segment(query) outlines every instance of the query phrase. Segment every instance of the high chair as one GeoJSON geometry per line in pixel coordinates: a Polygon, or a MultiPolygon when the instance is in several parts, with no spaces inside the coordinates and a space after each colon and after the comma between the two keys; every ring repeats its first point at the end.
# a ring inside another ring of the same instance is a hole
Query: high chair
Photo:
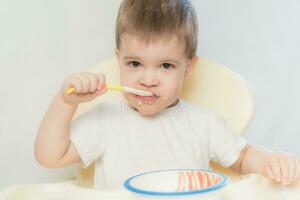
{"type": "MultiPolygon", "coordinates": [[[[227,68],[205,57],[199,57],[199,59],[189,78],[184,83],[181,95],[182,99],[192,103],[207,107],[217,112],[225,118],[227,122],[238,134],[242,134],[248,126],[254,116],[255,106],[255,101],[247,83],[241,76],[227,68]]],[[[105,73],[107,83],[114,84],[119,84],[119,70],[115,59],[110,59],[97,65],[89,71],[99,73],[105,73]]],[[[97,103],[104,101],[114,100],[118,98],[123,98],[121,92],[110,91],[91,102],[81,104],[75,114],[75,118],[84,113],[97,103]]],[[[93,163],[92,165],[85,169],[79,167],[78,174],[79,185],[85,187],[93,187],[94,165],[93,163]]],[[[229,176],[233,180],[237,180],[241,176],[229,169],[225,169],[216,163],[211,162],[212,169],[223,173],[229,176]]]]}

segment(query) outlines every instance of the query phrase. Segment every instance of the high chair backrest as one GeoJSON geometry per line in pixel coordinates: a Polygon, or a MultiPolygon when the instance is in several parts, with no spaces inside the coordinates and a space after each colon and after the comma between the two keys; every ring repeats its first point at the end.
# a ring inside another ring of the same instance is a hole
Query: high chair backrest
{"type": "MultiPolygon", "coordinates": [[[[255,109],[255,101],[247,83],[241,76],[225,67],[205,57],[200,57],[189,79],[185,81],[181,94],[181,98],[189,102],[209,108],[217,112],[225,118],[230,126],[239,134],[243,133],[253,118],[255,109]]],[[[119,84],[119,70],[115,59],[111,59],[101,63],[89,70],[90,72],[99,73],[104,73],[106,77],[106,82],[112,84],[119,84]]],[[[123,98],[121,92],[110,91],[91,102],[81,104],[75,114],[76,117],[82,114],[99,102],[114,100],[118,98],[123,98]]],[[[93,187],[94,165],[92,165],[86,169],[79,168],[78,174],[79,184],[85,187],[93,187]]],[[[215,163],[211,162],[211,165],[214,170],[220,171],[228,175],[234,179],[238,177],[238,175],[232,171],[221,167],[215,163]]]]}

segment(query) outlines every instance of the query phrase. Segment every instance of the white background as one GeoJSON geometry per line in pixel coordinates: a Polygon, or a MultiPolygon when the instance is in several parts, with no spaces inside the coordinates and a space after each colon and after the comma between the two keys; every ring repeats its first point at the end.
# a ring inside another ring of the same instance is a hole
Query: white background
{"type": "MultiPolygon", "coordinates": [[[[68,74],[85,70],[97,63],[112,56],[114,52],[114,24],[120,0],[109,1],[93,0],[84,1],[80,0],[29,0],[25,1],[17,0],[0,0],[0,115],[0,189],[13,184],[61,181],[75,176],[76,165],[62,169],[49,169],[39,166],[34,159],[33,152],[34,141],[38,125],[52,97],[58,90],[63,80],[68,74]]],[[[254,0],[250,1],[232,0],[193,0],[198,13],[200,28],[198,55],[209,57],[239,73],[249,82],[255,95],[257,104],[256,115],[246,134],[250,143],[264,145],[275,150],[284,150],[300,155],[299,143],[300,139],[300,124],[298,115],[300,110],[300,79],[298,79],[300,70],[300,15],[299,10],[300,2],[296,0],[283,1],[279,0],[254,0]]]]}

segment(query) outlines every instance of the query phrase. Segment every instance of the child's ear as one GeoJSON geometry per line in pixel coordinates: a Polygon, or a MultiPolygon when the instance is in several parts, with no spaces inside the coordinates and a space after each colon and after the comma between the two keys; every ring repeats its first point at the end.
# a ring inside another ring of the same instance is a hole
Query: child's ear
{"type": "Polygon", "coordinates": [[[117,47],[115,50],[115,56],[118,66],[120,65],[120,51],[117,47]]]}
{"type": "Polygon", "coordinates": [[[187,79],[190,75],[194,67],[198,61],[198,56],[194,56],[188,60],[188,63],[186,69],[184,78],[187,79]]]}

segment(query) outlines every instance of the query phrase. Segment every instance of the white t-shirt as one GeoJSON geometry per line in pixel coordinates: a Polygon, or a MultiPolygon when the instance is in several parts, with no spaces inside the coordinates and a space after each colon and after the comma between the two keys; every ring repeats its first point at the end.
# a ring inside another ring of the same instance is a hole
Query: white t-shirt
{"type": "Polygon", "coordinates": [[[230,166],[238,159],[240,152],[246,145],[246,140],[233,131],[218,114],[205,108],[200,107],[180,100],[178,104],[172,107],[167,108],[163,111],[152,117],[142,115],[131,107],[125,101],[100,103],[87,113],[76,119],[72,124],[70,137],[80,156],[84,166],[87,166],[95,161],[95,168],[94,187],[101,189],[121,189],[125,180],[130,177],[143,172],[166,169],[185,168],[209,169],[209,160],[214,160],[226,167],[230,166]]]}

